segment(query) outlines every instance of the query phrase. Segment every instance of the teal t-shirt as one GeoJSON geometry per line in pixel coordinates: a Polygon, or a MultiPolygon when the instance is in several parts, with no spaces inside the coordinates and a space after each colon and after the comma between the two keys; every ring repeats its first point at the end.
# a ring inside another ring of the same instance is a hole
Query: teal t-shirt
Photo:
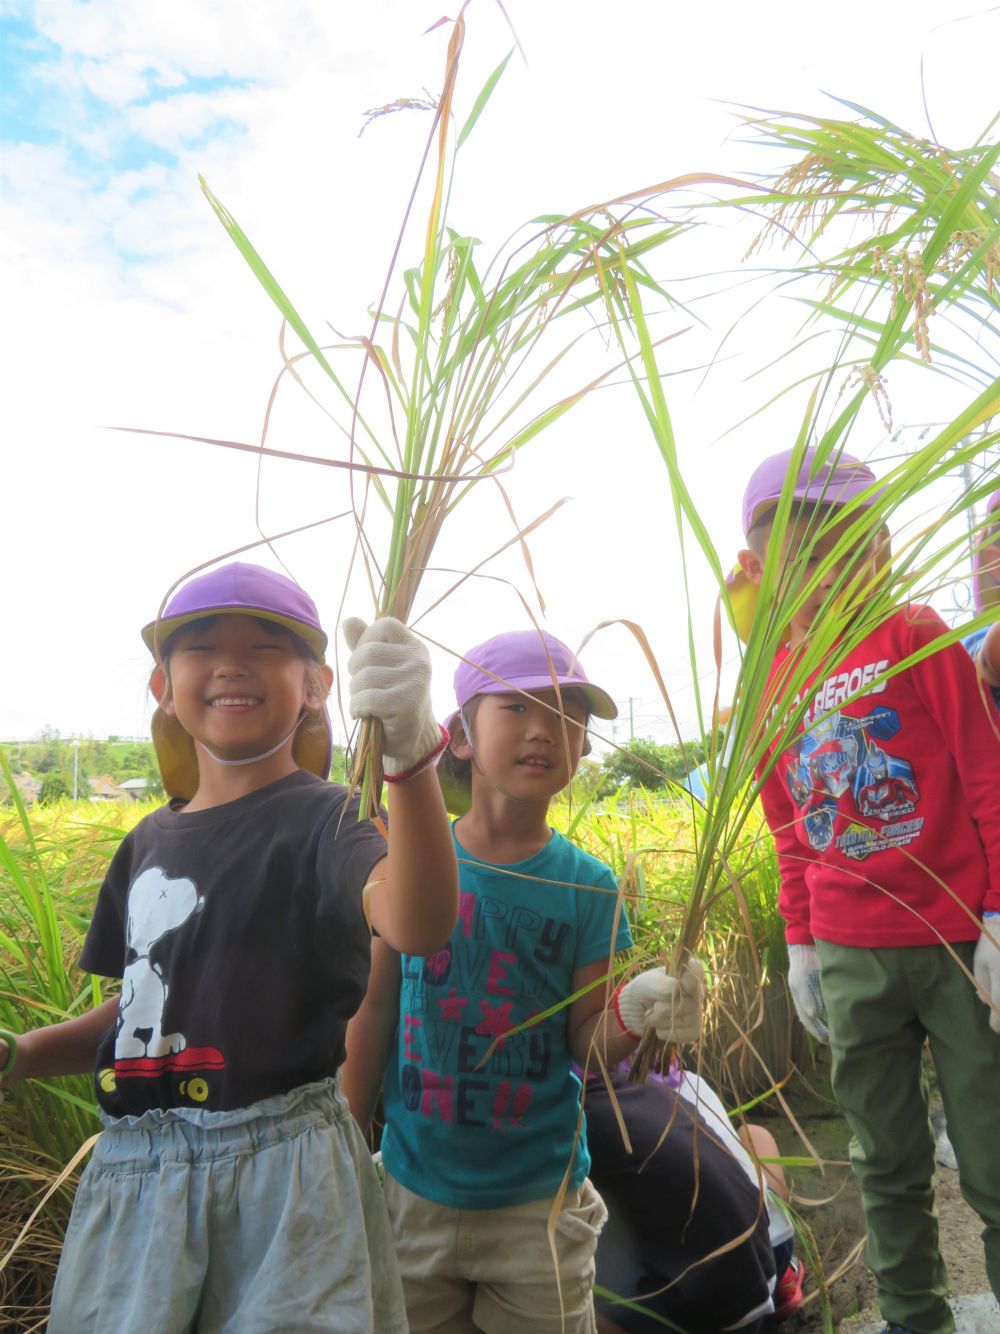
{"type": "Polygon", "coordinates": [[[505,1040],[501,1035],[572,996],[573,970],[626,949],[633,943],[623,911],[614,932],[618,888],[610,869],[554,831],[549,843],[532,858],[500,867],[473,858],[454,837],[460,872],[460,916],[448,944],[432,957],[401,956],[400,1026],[385,1080],[382,1155],[386,1169],[410,1191],[447,1206],[466,1209],[500,1208],[554,1195],[572,1160],[569,1186],[579,1186],[591,1165],[580,1120],[580,1082],[572,1072],[566,1039],[567,1007],[505,1040]]]}

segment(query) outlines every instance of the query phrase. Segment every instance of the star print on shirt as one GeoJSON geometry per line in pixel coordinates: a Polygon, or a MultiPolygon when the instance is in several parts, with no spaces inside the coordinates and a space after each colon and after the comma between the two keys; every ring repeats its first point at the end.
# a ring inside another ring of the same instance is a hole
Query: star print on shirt
{"type": "Polygon", "coordinates": [[[482,1016],[482,1020],[475,1030],[477,1035],[493,1037],[499,1039],[499,1045],[503,1046],[503,1036],[514,1026],[511,1016],[513,1001],[508,1001],[494,1007],[488,1000],[480,1000],[480,1008],[482,1016]]]}
{"type": "Polygon", "coordinates": [[[452,987],[445,998],[439,998],[437,1002],[441,1009],[441,1021],[462,1021],[464,1009],[469,1002],[469,998],[458,994],[456,987],[452,987]]]}

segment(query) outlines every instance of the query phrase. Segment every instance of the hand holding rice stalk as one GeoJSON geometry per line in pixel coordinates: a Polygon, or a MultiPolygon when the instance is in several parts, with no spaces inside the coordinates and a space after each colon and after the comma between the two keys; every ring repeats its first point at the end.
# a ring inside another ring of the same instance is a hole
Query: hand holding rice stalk
{"type": "MultiPolygon", "coordinates": [[[[447,208],[455,159],[507,65],[507,56],[488,79],[460,133],[454,135],[452,103],[465,28],[461,13],[454,25],[424,162],[436,151],[436,166],[421,264],[403,274],[405,293],[395,317],[383,312],[392,272],[387,278],[370,335],[337,346],[363,358],[353,395],[241,229],[203,180],[202,189],[245,259],[349,411],[347,466],[363,477],[362,495],[354,497],[358,546],[378,614],[409,622],[422,577],[446,519],[475,485],[486,480],[496,486],[516,529],[514,537],[532,574],[525,538],[561,501],[523,526],[517,522],[500,480],[521,449],[621,367],[621,361],[570,393],[540,407],[538,396],[545,380],[598,327],[588,309],[606,302],[626,325],[631,319],[630,303],[640,289],[665,297],[644,266],[645,255],[686,229],[635,203],[622,221],[611,210],[631,195],[566,218],[538,218],[528,239],[512,242],[481,272],[473,259],[477,241],[447,225],[447,208]],[[377,555],[370,535],[370,491],[391,521],[387,552],[377,555]],[[556,320],[586,314],[544,361],[537,350],[556,320]]],[[[352,778],[360,787],[362,819],[379,811],[383,747],[378,719],[365,716],[358,733],[352,778]]],[[[672,188],[686,188],[697,178],[686,178],[639,192],[643,199],[672,188]]],[[[299,379],[290,357],[285,366],[299,379]]]]}

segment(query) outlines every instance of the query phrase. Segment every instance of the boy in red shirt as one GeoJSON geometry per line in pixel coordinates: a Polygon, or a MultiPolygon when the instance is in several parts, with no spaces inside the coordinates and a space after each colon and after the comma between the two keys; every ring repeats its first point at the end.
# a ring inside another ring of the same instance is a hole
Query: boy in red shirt
{"type": "MultiPolygon", "coordinates": [[[[892,667],[932,644],[947,628],[932,609],[911,604],[890,612],[852,651],[828,657],[806,687],[810,699],[797,740],[782,753],[762,786],[763,807],[777,845],[781,883],[779,900],[789,946],[791,992],[800,1020],[814,1036],[831,1044],[833,1090],[852,1130],[851,1160],[862,1190],[871,1265],[888,1334],[951,1334],[954,1328],[933,1203],[934,1148],[920,1054],[925,1038],[931,1046],[965,1197],[983,1220],[987,1270],[993,1291],[1000,1296],[1000,1153],[995,1139],[1000,1098],[1000,895],[1000,739],[984,720],[975,667],[960,643],[938,650],[894,676],[892,667]]],[[[830,467],[808,450],[796,481],[783,564],[809,542],[808,571],[820,568],[859,513],[857,505],[839,522],[831,512],[874,491],[874,474],[846,454],[830,467]]],[[[745,548],[731,582],[735,619],[751,605],[762,577],[775,509],[793,458],[790,452],[767,459],[752,476],[744,499],[745,548]]],[[[871,588],[879,564],[880,541],[874,532],[869,545],[833,562],[791,618],[788,642],[776,655],[769,679],[775,702],[826,603],[849,581],[855,589],[871,588]]]]}

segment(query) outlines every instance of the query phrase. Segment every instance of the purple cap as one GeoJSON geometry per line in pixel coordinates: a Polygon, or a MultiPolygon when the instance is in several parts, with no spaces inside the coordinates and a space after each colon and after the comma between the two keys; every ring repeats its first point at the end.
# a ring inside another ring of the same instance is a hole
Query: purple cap
{"type": "Polygon", "coordinates": [[[457,702],[460,710],[473,696],[514,691],[534,692],[555,687],[579,689],[586,697],[590,713],[598,718],[611,719],[617,717],[617,709],[609,694],[589,681],[578,659],[561,641],[544,631],[526,630],[500,634],[469,650],[456,671],[454,680],[457,702]]]}
{"type": "Polygon", "coordinates": [[[255,564],[232,562],[191,580],[173,594],[160,617],[146,625],[142,631],[143,640],[154,655],[170,635],[187,623],[204,616],[226,613],[247,614],[274,621],[296,634],[307,643],[322,663],[328,639],[321,626],[314,602],[299,586],[285,576],[255,564]]]}
{"type": "MultiPolygon", "coordinates": [[[[159,648],[174,631],[202,617],[229,613],[250,615],[272,621],[298,635],[322,663],[328,639],[321,627],[314,602],[300,587],[287,577],[257,565],[233,562],[189,581],[169,599],[162,616],[143,627],[142,638],[159,665],[159,648]]],[[[199,783],[198,761],[193,740],[175,716],[157,707],[151,723],[152,738],[165,790],[172,797],[191,799],[199,783]]],[[[324,779],[328,778],[332,756],[332,729],[328,712],[324,706],[317,711],[315,724],[299,725],[291,749],[298,766],[324,779]]]]}
{"type": "MultiPolygon", "coordinates": [[[[810,448],[805,451],[792,497],[794,501],[806,501],[833,506],[846,504],[860,496],[877,482],[875,476],[869,468],[850,455],[840,454],[834,463],[827,462],[817,467],[816,451],[810,448]]],[[[746,536],[770,508],[777,505],[793,461],[795,450],[787,450],[765,459],[752,474],[745,491],[743,502],[743,523],[746,536]]]]}
{"type": "MultiPolygon", "coordinates": [[[[994,546],[1000,544],[1000,531],[981,530],[976,536],[976,541],[980,548],[973,554],[973,577],[972,582],[974,605],[978,613],[1000,602],[1000,570],[987,567],[993,563],[986,558],[985,546],[994,546]]],[[[1000,490],[996,490],[989,498],[986,508],[987,518],[1000,508],[1000,490]]]]}

